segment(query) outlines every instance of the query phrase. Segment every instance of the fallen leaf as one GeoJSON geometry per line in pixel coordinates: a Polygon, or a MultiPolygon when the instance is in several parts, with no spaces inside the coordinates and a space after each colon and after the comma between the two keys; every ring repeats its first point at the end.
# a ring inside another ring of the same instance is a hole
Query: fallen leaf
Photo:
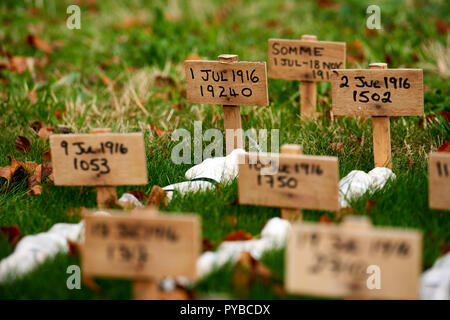
{"type": "Polygon", "coordinates": [[[250,253],[246,251],[240,252],[240,254],[235,266],[235,269],[232,280],[232,284],[235,291],[246,294],[249,290],[251,284],[258,280],[267,285],[272,279],[272,272],[260,261],[252,257],[250,253]]]}
{"type": "Polygon", "coordinates": [[[65,111],[62,112],[60,109],[56,109],[58,110],[55,110],[53,114],[54,114],[55,118],[59,119],[58,120],[58,121],[62,121],[63,116],[65,116],[65,111]]]}
{"type": "Polygon", "coordinates": [[[419,127],[424,128],[426,124],[427,125],[432,124],[432,122],[437,120],[437,117],[434,113],[430,114],[425,117],[420,118],[418,123],[419,127]]]}
{"type": "Polygon", "coordinates": [[[8,160],[9,158],[11,164],[7,166],[1,167],[0,168],[0,176],[6,179],[9,183],[13,184],[12,182],[20,180],[23,176],[25,172],[25,171],[21,164],[10,156],[8,154],[8,160]]]}
{"type": "Polygon", "coordinates": [[[358,40],[354,40],[356,41],[350,42],[347,46],[347,61],[350,62],[362,62],[366,59],[364,47],[362,42],[358,40]]]}
{"type": "Polygon", "coordinates": [[[371,199],[367,199],[366,202],[365,210],[367,214],[370,214],[371,210],[376,206],[377,200],[378,199],[373,200],[371,199]]]}
{"type": "Polygon", "coordinates": [[[42,180],[46,180],[47,179],[51,181],[54,181],[53,175],[53,171],[52,164],[51,162],[47,162],[42,164],[42,180]]]}
{"type": "Polygon", "coordinates": [[[322,214],[319,219],[319,223],[331,223],[334,221],[326,214],[322,214]]]}
{"type": "Polygon", "coordinates": [[[141,203],[142,203],[146,202],[147,198],[147,196],[144,192],[143,190],[134,190],[130,191],[127,191],[127,193],[129,193],[136,197],[141,203]]]}
{"type": "Polygon", "coordinates": [[[450,122],[450,112],[448,111],[440,111],[439,114],[448,122],[450,122]]]}
{"type": "Polygon", "coordinates": [[[446,21],[441,19],[437,21],[436,22],[436,30],[438,34],[443,34],[443,35],[447,34],[450,27],[450,24],[446,21]]]}
{"type": "Polygon", "coordinates": [[[223,238],[223,241],[238,241],[249,240],[254,239],[253,235],[252,235],[244,230],[238,230],[230,233],[223,238]]]}
{"type": "Polygon", "coordinates": [[[159,136],[169,135],[173,134],[171,132],[167,131],[165,131],[154,124],[151,124],[150,126],[151,130],[159,136]]]}
{"type": "Polygon", "coordinates": [[[30,73],[34,73],[34,69],[35,61],[33,58],[29,57],[18,56],[14,56],[10,58],[9,63],[8,69],[12,71],[17,73],[22,74],[27,70],[31,71],[30,72],[30,73]]]}
{"type": "Polygon", "coordinates": [[[16,139],[15,143],[16,149],[17,149],[22,152],[29,152],[31,148],[31,143],[29,139],[23,136],[18,136],[16,139]]]}
{"type": "Polygon", "coordinates": [[[47,162],[51,161],[51,150],[47,150],[49,151],[44,152],[42,156],[43,161],[47,162]]]}
{"type": "Polygon", "coordinates": [[[36,166],[36,167],[33,174],[28,178],[27,184],[30,190],[27,193],[28,196],[39,195],[42,193],[42,188],[41,184],[42,180],[42,164],[40,164],[36,166]]]}
{"type": "Polygon", "coordinates": [[[176,85],[176,84],[175,80],[170,76],[158,75],[154,78],[154,81],[155,85],[161,87],[168,86],[172,86],[172,87],[176,85]]]}
{"type": "Polygon", "coordinates": [[[168,204],[168,199],[166,191],[163,190],[160,186],[154,185],[152,189],[150,194],[147,199],[148,204],[153,204],[157,206],[167,206],[168,204]]]}
{"type": "Polygon", "coordinates": [[[438,147],[438,152],[450,152],[450,141],[446,140],[448,141],[445,141],[442,145],[438,147]]]}
{"type": "Polygon", "coordinates": [[[12,225],[14,226],[9,226],[5,227],[5,226],[0,227],[0,231],[3,235],[7,237],[9,245],[13,247],[18,243],[23,236],[21,231],[18,225],[12,225]]]}
{"type": "Polygon", "coordinates": [[[78,256],[80,253],[80,249],[81,247],[79,242],[76,242],[69,239],[67,239],[68,249],[68,253],[69,251],[70,256],[78,256]]]}
{"type": "Polygon", "coordinates": [[[120,57],[116,55],[113,56],[107,60],[101,63],[100,65],[102,69],[106,69],[108,67],[112,65],[117,64],[120,62],[120,57]]]}
{"type": "Polygon", "coordinates": [[[140,27],[143,25],[142,21],[137,18],[133,16],[125,18],[121,21],[117,22],[113,24],[114,28],[119,29],[127,29],[136,27],[140,27]]]}
{"type": "Polygon", "coordinates": [[[105,75],[101,74],[100,77],[101,80],[104,85],[110,86],[114,86],[115,82],[109,78],[105,75]]]}
{"type": "Polygon", "coordinates": [[[337,2],[333,0],[318,0],[318,3],[321,8],[332,9],[338,9],[340,7],[340,3],[337,2]]]}
{"type": "Polygon", "coordinates": [[[66,216],[69,217],[77,217],[82,218],[83,216],[83,211],[87,208],[83,207],[79,207],[77,208],[69,208],[66,213],[66,216]]]}
{"type": "Polygon", "coordinates": [[[88,288],[93,291],[98,293],[99,292],[101,291],[101,287],[97,284],[92,276],[87,276],[89,275],[82,274],[82,283],[88,288]]]}
{"type": "Polygon", "coordinates": [[[47,42],[36,35],[28,35],[26,38],[26,42],[31,46],[48,54],[51,54],[53,51],[53,47],[48,43],[47,42]]]}
{"type": "Polygon", "coordinates": [[[28,94],[28,99],[29,99],[31,104],[35,104],[36,103],[38,99],[37,98],[37,94],[35,90],[29,90],[27,96],[28,94]]]}
{"type": "Polygon", "coordinates": [[[265,27],[269,29],[271,29],[277,27],[281,25],[281,21],[278,19],[270,19],[265,22],[265,27]]]}
{"type": "Polygon", "coordinates": [[[450,243],[448,243],[444,241],[442,241],[440,245],[440,252],[441,256],[445,255],[450,252],[450,243]]]}
{"type": "Polygon", "coordinates": [[[202,252],[211,251],[214,249],[215,246],[216,245],[207,238],[205,236],[202,240],[202,252]]]}

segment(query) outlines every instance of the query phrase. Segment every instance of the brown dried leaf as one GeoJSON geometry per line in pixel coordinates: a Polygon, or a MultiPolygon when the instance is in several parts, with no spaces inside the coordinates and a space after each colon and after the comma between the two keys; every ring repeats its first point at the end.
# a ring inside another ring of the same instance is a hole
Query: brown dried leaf
{"type": "Polygon", "coordinates": [[[166,191],[163,190],[160,186],[154,185],[149,196],[148,195],[147,200],[148,204],[153,204],[157,206],[161,205],[162,206],[167,206],[168,204],[168,199],[166,191]]]}
{"type": "Polygon", "coordinates": [[[222,239],[224,240],[222,241],[241,241],[254,239],[254,238],[251,234],[244,230],[238,230],[230,233],[222,239]]]}
{"type": "Polygon", "coordinates": [[[37,94],[35,90],[29,90],[27,94],[31,104],[35,104],[36,103],[38,99],[37,98],[37,94]]]}
{"type": "Polygon", "coordinates": [[[47,180],[54,181],[53,175],[53,171],[52,164],[51,162],[47,162],[43,164],[42,165],[42,180],[49,179],[47,180]]]}
{"type": "Polygon", "coordinates": [[[443,34],[443,35],[447,34],[450,27],[450,25],[447,21],[443,20],[439,20],[437,21],[436,22],[436,30],[438,34],[443,34]]]}
{"type": "Polygon", "coordinates": [[[319,223],[331,223],[333,222],[331,218],[326,214],[322,214],[319,219],[319,223]]]}
{"type": "Polygon", "coordinates": [[[345,207],[347,208],[341,208],[337,213],[335,216],[335,221],[339,221],[346,217],[348,215],[353,215],[354,211],[354,208],[350,207],[345,207]]]}
{"type": "Polygon", "coordinates": [[[70,256],[75,256],[79,255],[81,250],[81,246],[79,242],[76,242],[69,239],[67,239],[68,249],[70,256]]]}
{"type": "Polygon", "coordinates": [[[21,230],[18,225],[14,225],[12,226],[2,226],[0,227],[0,231],[3,235],[7,237],[8,241],[9,244],[13,247],[18,243],[23,236],[21,230]]]}
{"type": "Polygon", "coordinates": [[[51,161],[51,150],[47,150],[49,151],[44,152],[42,156],[43,160],[43,161],[47,162],[51,161]]]}
{"type": "Polygon", "coordinates": [[[48,43],[47,42],[36,35],[28,35],[26,38],[26,42],[31,46],[48,54],[51,54],[53,51],[53,47],[48,43]]]}
{"type": "Polygon", "coordinates": [[[101,80],[104,85],[110,86],[114,86],[115,82],[106,76],[107,75],[101,74],[100,77],[101,80]]]}
{"type": "Polygon", "coordinates": [[[445,141],[442,145],[438,147],[438,152],[450,152],[450,141],[445,141]]]}
{"type": "Polygon", "coordinates": [[[158,136],[171,135],[172,133],[168,131],[165,131],[154,124],[151,124],[150,126],[152,131],[158,135],[158,136]]]}
{"type": "Polygon", "coordinates": [[[376,206],[377,200],[378,199],[373,200],[371,199],[367,199],[366,201],[366,205],[365,209],[367,214],[369,214],[372,209],[376,206]]]}
{"type": "Polygon", "coordinates": [[[42,164],[39,164],[34,171],[33,175],[31,175],[28,179],[27,184],[30,190],[27,193],[28,196],[39,195],[42,193],[42,188],[41,184],[42,180],[42,164]]]}
{"type": "Polygon", "coordinates": [[[172,87],[176,86],[176,82],[175,81],[171,76],[157,75],[154,79],[154,81],[155,85],[159,87],[172,86],[172,87]]]}
{"type": "Polygon", "coordinates": [[[235,270],[232,281],[233,288],[237,291],[241,293],[248,293],[250,285],[258,279],[264,283],[269,283],[272,279],[272,272],[260,261],[253,258],[249,252],[242,251],[235,266],[235,270]]]}
{"type": "Polygon", "coordinates": [[[69,208],[67,212],[66,213],[67,217],[78,217],[82,218],[83,216],[83,212],[85,209],[85,207],[79,207],[77,208],[69,208]]]}
{"type": "Polygon", "coordinates": [[[202,252],[211,251],[214,249],[215,245],[214,243],[209,240],[209,239],[204,237],[202,240],[202,252]]]}
{"type": "Polygon", "coordinates": [[[129,193],[136,197],[141,203],[142,203],[146,202],[147,198],[147,195],[141,190],[133,190],[131,191],[127,191],[127,193],[129,193]]]}
{"type": "Polygon", "coordinates": [[[23,136],[18,136],[15,142],[16,149],[17,149],[22,152],[29,152],[31,148],[31,143],[29,139],[23,136]]]}
{"type": "Polygon", "coordinates": [[[46,127],[45,124],[42,128],[41,127],[37,133],[37,135],[44,141],[46,141],[50,138],[48,137],[54,133],[54,129],[50,127],[46,127]]]}
{"type": "Polygon", "coordinates": [[[137,18],[133,16],[125,18],[121,21],[114,23],[114,28],[119,29],[127,29],[136,27],[140,27],[143,25],[142,21],[137,18]]]}
{"type": "Polygon", "coordinates": [[[33,58],[29,57],[18,56],[14,56],[10,58],[9,63],[8,69],[12,71],[17,73],[22,74],[27,70],[31,71],[30,72],[30,73],[34,73],[34,69],[35,61],[33,58]]]}
{"type": "Polygon", "coordinates": [[[13,180],[20,180],[20,179],[23,175],[25,170],[24,169],[20,163],[11,157],[11,156],[7,155],[7,156],[10,161],[10,165],[2,167],[0,167],[0,176],[6,179],[9,183],[13,182],[13,180]]]}

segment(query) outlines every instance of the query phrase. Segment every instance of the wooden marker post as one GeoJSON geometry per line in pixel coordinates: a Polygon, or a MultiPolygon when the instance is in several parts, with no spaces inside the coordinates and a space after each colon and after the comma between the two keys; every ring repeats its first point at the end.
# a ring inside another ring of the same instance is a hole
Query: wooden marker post
{"type": "MultiPolygon", "coordinates": [[[[97,192],[97,207],[101,209],[111,207],[111,204],[116,204],[118,199],[117,194],[116,187],[100,187],[100,186],[96,188],[97,192]]],[[[111,129],[109,128],[95,128],[91,129],[91,134],[94,134],[111,133],[111,129]]]]}
{"type": "Polygon", "coordinates": [[[299,155],[300,149],[291,145],[284,148],[285,153],[275,155],[260,153],[250,153],[243,155],[244,159],[240,159],[238,182],[239,203],[244,204],[269,206],[283,208],[282,216],[292,219],[301,215],[297,209],[312,209],[334,211],[339,211],[338,172],[338,159],[335,157],[313,156],[299,155]],[[287,212],[286,208],[294,209],[287,212]]]}
{"type": "Polygon", "coordinates": [[[317,41],[316,35],[303,35],[300,40],[269,39],[269,74],[270,78],[292,80],[300,80],[300,116],[306,119],[313,119],[316,115],[316,106],[317,96],[316,81],[330,81],[331,73],[333,69],[341,69],[345,68],[346,51],[346,46],[344,42],[333,42],[317,41]]]}
{"type": "Polygon", "coordinates": [[[364,220],[352,221],[344,221],[341,225],[327,224],[297,223],[293,225],[288,237],[286,256],[285,288],[287,292],[292,293],[318,296],[352,298],[357,299],[367,298],[376,299],[418,299],[422,257],[422,235],[419,231],[388,228],[375,228],[371,226],[370,221],[364,220]]]}
{"type": "Polygon", "coordinates": [[[187,100],[191,103],[214,104],[222,104],[224,115],[224,127],[226,135],[226,154],[231,153],[234,149],[243,147],[242,132],[240,110],[240,105],[268,106],[267,77],[266,66],[265,62],[238,62],[238,55],[224,54],[219,56],[219,61],[210,61],[186,60],[184,64],[187,84],[187,100]]]}
{"type": "MultiPolygon", "coordinates": [[[[281,208],[281,218],[284,219],[291,221],[299,220],[300,222],[302,219],[302,213],[301,209],[281,208]]],[[[301,155],[302,153],[302,146],[298,145],[290,144],[286,144],[281,147],[281,152],[282,154],[286,154],[301,155]]]]}
{"type": "MultiPolygon", "coordinates": [[[[310,119],[314,118],[316,113],[317,93],[317,88],[316,83],[317,82],[313,81],[304,80],[300,82],[300,114],[304,117],[310,119]]],[[[312,41],[316,42],[318,38],[314,35],[303,35],[301,39],[305,41],[312,41]]]]}
{"type": "MultiPolygon", "coordinates": [[[[374,163],[374,167],[386,167],[392,169],[391,147],[390,128],[390,118],[387,116],[372,116],[373,141],[374,163]]],[[[370,69],[387,69],[387,63],[371,63],[369,66],[370,69]]]]}
{"type": "Polygon", "coordinates": [[[91,134],[56,134],[50,136],[50,143],[55,186],[97,186],[97,204],[99,208],[106,208],[117,202],[116,185],[145,185],[147,181],[147,171],[143,133],[120,134],[112,133],[108,129],[94,129],[91,134]]]}
{"type": "Polygon", "coordinates": [[[110,216],[97,216],[90,214],[85,215],[85,241],[81,253],[83,274],[92,277],[112,277],[133,279],[133,293],[136,300],[158,299],[158,286],[157,279],[168,276],[184,276],[194,280],[197,275],[197,260],[201,252],[201,235],[200,220],[197,216],[179,215],[164,216],[151,212],[142,214],[142,208],[137,213],[115,213],[110,216]]]}
{"type": "MultiPolygon", "coordinates": [[[[224,128],[226,136],[226,153],[227,155],[233,151],[234,149],[241,148],[243,143],[242,136],[242,130],[240,110],[240,105],[223,105],[224,123],[224,128]]],[[[223,54],[219,56],[219,62],[224,63],[234,63],[238,61],[238,56],[229,54],[223,54]]]]}
{"type": "Polygon", "coordinates": [[[446,152],[432,152],[429,157],[428,167],[429,175],[429,207],[433,209],[446,210],[450,210],[450,153],[446,152]]]}
{"type": "Polygon", "coordinates": [[[332,81],[332,89],[333,111],[334,115],[357,116],[372,116],[373,132],[374,166],[392,168],[390,133],[390,123],[389,116],[406,116],[423,115],[424,111],[423,98],[423,74],[422,69],[387,69],[387,65],[383,63],[372,63],[369,70],[351,69],[333,70],[332,81]]]}

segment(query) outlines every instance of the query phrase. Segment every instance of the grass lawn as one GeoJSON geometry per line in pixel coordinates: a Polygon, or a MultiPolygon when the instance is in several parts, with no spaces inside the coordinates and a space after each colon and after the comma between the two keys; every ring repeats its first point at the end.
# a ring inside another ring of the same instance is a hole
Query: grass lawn
{"type": "MultiPolygon", "coordinates": [[[[428,269],[450,244],[450,213],[428,209],[427,155],[450,139],[450,125],[445,116],[450,110],[449,81],[450,72],[449,25],[450,10],[448,1],[383,1],[381,5],[382,30],[372,31],[365,28],[366,9],[372,2],[352,0],[333,5],[333,1],[219,1],[189,0],[183,1],[96,0],[60,1],[53,0],[29,1],[3,0],[0,5],[0,166],[10,165],[9,155],[16,160],[43,163],[50,144],[37,136],[30,123],[37,121],[52,127],[68,127],[74,132],[89,132],[92,127],[110,127],[113,132],[145,132],[149,181],[147,185],[119,187],[118,194],[139,188],[148,194],[154,185],[162,186],[187,180],[183,176],[190,165],[174,165],[169,156],[176,143],[154,127],[170,132],[181,127],[193,132],[193,122],[200,119],[204,130],[223,127],[222,106],[188,104],[186,100],[183,60],[193,54],[213,60],[221,53],[236,53],[242,61],[267,61],[268,38],[298,39],[303,34],[316,34],[319,40],[347,42],[347,68],[368,68],[369,62],[387,62],[390,68],[424,68],[425,117],[407,117],[391,118],[393,169],[398,178],[372,196],[366,195],[352,203],[354,215],[369,215],[374,225],[421,229],[423,233],[423,269],[428,269]],[[81,9],[81,30],[71,30],[66,27],[66,7],[77,2],[81,9]],[[19,151],[14,144],[19,135],[32,141],[29,152],[19,151]],[[7,65],[13,57],[29,57],[28,65],[20,58],[16,68],[7,65]],[[366,211],[368,197],[377,204],[366,211]]],[[[301,121],[299,117],[299,82],[269,79],[269,107],[241,107],[243,129],[280,129],[280,145],[287,143],[303,144],[304,154],[338,156],[341,179],[353,169],[368,171],[373,168],[371,119],[322,116],[314,121],[301,121]],[[332,147],[342,142],[342,149],[332,147]]],[[[54,224],[60,222],[77,223],[81,217],[68,214],[70,208],[96,208],[95,188],[56,187],[49,183],[43,184],[42,195],[28,196],[27,178],[23,176],[11,183],[0,177],[0,226],[18,225],[24,235],[46,231],[54,224]]],[[[280,209],[236,204],[238,185],[235,181],[216,190],[184,196],[176,194],[168,206],[160,209],[165,212],[191,212],[201,216],[203,237],[218,245],[229,232],[240,229],[257,236],[268,219],[280,216],[280,209]]],[[[0,299],[130,299],[130,281],[99,279],[100,293],[83,286],[80,290],[67,290],[67,265],[80,264],[78,256],[60,254],[20,280],[0,286],[0,299]]],[[[253,282],[245,293],[233,288],[233,267],[227,265],[194,285],[198,297],[278,298],[283,296],[276,285],[283,282],[284,250],[265,254],[263,261],[273,272],[273,283],[253,282]]],[[[331,106],[331,87],[329,83],[318,83],[318,106],[327,115],[331,106]]],[[[0,232],[0,260],[14,250],[0,232]]],[[[316,222],[324,212],[306,210],[303,219],[316,222]]],[[[326,212],[333,220],[337,214],[326,212]]]]}

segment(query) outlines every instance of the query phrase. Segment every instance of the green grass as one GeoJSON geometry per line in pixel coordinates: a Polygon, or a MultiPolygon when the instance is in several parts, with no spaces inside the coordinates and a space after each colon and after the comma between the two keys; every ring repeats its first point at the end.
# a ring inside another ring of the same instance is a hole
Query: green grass
{"type": "MultiPolygon", "coordinates": [[[[438,32],[437,22],[448,21],[450,10],[447,1],[394,1],[384,1],[381,5],[382,30],[373,35],[365,30],[366,8],[371,2],[349,1],[336,8],[319,6],[317,1],[230,1],[225,4],[221,1],[97,1],[94,6],[82,5],[82,30],[68,30],[65,25],[66,9],[71,1],[25,1],[7,0],[0,3],[0,53],[4,60],[8,54],[36,58],[34,71],[21,74],[5,69],[0,70],[0,166],[9,165],[7,154],[18,160],[42,162],[42,155],[50,146],[36,136],[28,122],[40,121],[50,126],[68,126],[75,132],[87,132],[93,127],[110,127],[115,132],[145,132],[149,183],[145,186],[118,187],[119,194],[129,190],[141,189],[148,194],[154,185],[163,186],[185,180],[184,174],[190,165],[174,165],[169,158],[175,143],[167,136],[158,137],[149,129],[152,123],[169,132],[181,127],[193,132],[193,121],[202,120],[203,129],[216,128],[223,129],[221,106],[187,104],[183,91],[185,87],[183,61],[191,53],[213,60],[221,53],[237,53],[240,60],[267,60],[267,39],[272,38],[299,38],[303,34],[316,34],[320,40],[347,41],[350,55],[355,53],[349,44],[357,40],[362,44],[365,58],[359,61],[349,60],[347,68],[367,68],[369,63],[389,61],[389,68],[424,68],[425,115],[449,110],[449,39],[447,34],[438,32]],[[63,42],[63,46],[48,55],[49,64],[39,66],[46,54],[26,44],[25,38],[32,32],[50,43],[63,42]],[[24,154],[15,148],[14,141],[19,134],[32,141],[31,151],[24,154]],[[133,16],[139,23],[131,28],[117,28],[114,24],[133,16]],[[171,76],[175,83],[159,85],[154,80],[157,75],[171,76]],[[106,86],[101,79],[102,74],[115,81],[114,86],[106,86]],[[36,91],[38,100],[32,104],[27,96],[30,90],[36,91]],[[66,112],[61,122],[54,114],[57,110],[66,112]],[[114,56],[119,57],[117,63],[104,63],[114,56]],[[213,121],[218,113],[221,120],[213,121]]],[[[441,116],[424,126],[419,125],[420,117],[391,118],[393,169],[398,178],[373,195],[366,195],[352,203],[356,215],[369,215],[375,225],[422,229],[424,235],[423,268],[429,268],[439,256],[441,244],[450,243],[450,217],[448,212],[428,209],[427,154],[450,138],[450,125],[441,116]],[[365,211],[368,197],[377,201],[369,214],[365,211]]],[[[339,156],[340,177],[355,169],[370,171],[373,167],[371,121],[358,118],[335,118],[333,122],[324,117],[312,122],[301,121],[298,116],[299,106],[298,82],[269,79],[270,107],[241,107],[243,128],[280,129],[280,143],[301,143],[306,154],[339,156]],[[342,151],[336,151],[330,147],[332,142],[343,142],[342,151]]],[[[46,231],[56,222],[79,222],[79,217],[66,215],[69,208],[96,207],[94,188],[44,186],[42,196],[27,197],[26,178],[9,188],[2,178],[0,182],[0,226],[18,225],[25,235],[46,231]]],[[[267,220],[281,214],[278,208],[236,205],[237,185],[235,181],[216,190],[184,196],[176,195],[164,212],[192,212],[202,217],[202,235],[217,244],[229,232],[241,228],[257,236],[267,220]],[[236,216],[237,224],[231,225],[225,216],[236,216]]],[[[81,290],[66,290],[67,265],[79,264],[78,257],[60,254],[20,280],[0,287],[0,299],[130,299],[130,281],[98,279],[102,291],[96,293],[85,287],[81,290]]],[[[195,285],[200,298],[211,294],[249,298],[277,298],[271,287],[256,281],[244,297],[232,287],[233,268],[226,265],[195,285]]],[[[284,254],[282,250],[269,253],[262,258],[279,280],[283,278],[284,254]]],[[[321,82],[318,86],[319,108],[325,110],[331,107],[330,84],[321,82]]],[[[13,250],[4,238],[0,236],[0,259],[10,254],[13,250]]],[[[316,222],[323,212],[306,210],[303,219],[316,222]]]]}

